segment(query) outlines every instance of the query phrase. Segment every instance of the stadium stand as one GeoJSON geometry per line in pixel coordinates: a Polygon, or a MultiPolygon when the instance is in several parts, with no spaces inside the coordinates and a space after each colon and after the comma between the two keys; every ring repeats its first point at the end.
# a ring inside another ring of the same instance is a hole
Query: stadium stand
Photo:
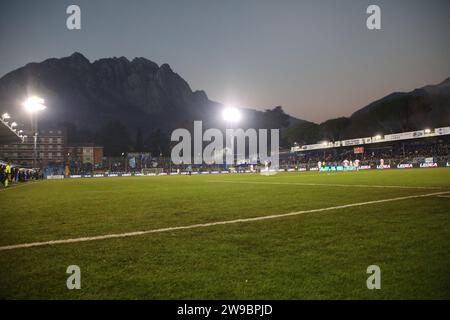
{"type": "MultiPolygon", "coordinates": [[[[18,165],[9,162],[8,159],[0,159],[0,181],[1,185],[6,187],[11,185],[13,183],[26,182],[32,180],[42,179],[43,177],[40,171],[38,170],[23,168],[18,165]]],[[[22,142],[24,137],[20,134],[22,133],[16,129],[17,125],[12,121],[9,115],[6,113],[0,117],[0,145],[2,144],[17,143],[22,142]]]]}
{"type": "MultiPolygon", "coordinates": [[[[286,150],[280,152],[280,169],[287,171],[298,171],[317,170],[317,162],[323,162],[325,166],[335,167],[342,166],[345,160],[352,161],[359,160],[361,169],[377,169],[382,158],[385,165],[390,168],[403,168],[437,166],[443,167],[448,166],[450,159],[449,153],[450,135],[437,137],[429,137],[425,139],[414,139],[405,141],[381,142],[365,146],[336,147],[316,150],[297,151],[286,150]]],[[[178,174],[186,174],[190,166],[193,174],[204,173],[216,173],[231,172],[235,173],[246,172],[258,172],[265,166],[260,163],[253,164],[245,163],[232,167],[224,165],[174,165],[168,157],[154,157],[145,162],[140,162],[133,168],[127,163],[127,159],[119,158],[106,162],[95,170],[84,166],[70,167],[70,173],[76,177],[91,176],[112,176],[178,174]]]]}
{"type": "Polygon", "coordinates": [[[11,121],[10,116],[6,113],[4,113],[0,118],[0,144],[2,144],[18,142],[22,141],[22,137],[19,132],[15,129],[14,123],[15,122],[11,121]]]}
{"type": "MultiPolygon", "coordinates": [[[[370,138],[363,138],[341,141],[322,143],[306,146],[296,146],[290,149],[280,150],[279,161],[281,171],[301,171],[318,170],[318,161],[324,167],[334,171],[343,170],[342,167],[364,169],[380,169],[380,164],[383,168],[444,167],[449,166],[450,127],[400,133],[370,138]],[[343,165],[357,160],[359,166],[343,165]]],[[[233,166],[223,164],[201,165],[174,165],[169,157],[152,157],[148,154],[128,154],[121,157],[103,157],[103,161],[95,166],[80,162],[69,161],[65,164],[46,168],[45,175],[61,178],[68,176],[76,178],[85,177],[161,175],[210,173],[226,173],[259,172],[266,166],[262,163],[253,163],[249,161],[233,166]]]]}
{"type": "Polygon", "coordinates": [[[447,166],[449,159],[450,127],[432,129],[409,132],[399,133],[389,135],[332,142],[323,142],[312,145],[298,146],[291,147],[291,153],[280,162],[286,165],[294,165],[306,167],[314,167],[320,161],[328,165],[335,166],[342,164],[345,160],[350,161],[359,160],[361,165],[372,167],[379,165],[381,161],[386,165],[392,167],[424,167],[426,163],[432,163],[438,166],[447,166]]]}

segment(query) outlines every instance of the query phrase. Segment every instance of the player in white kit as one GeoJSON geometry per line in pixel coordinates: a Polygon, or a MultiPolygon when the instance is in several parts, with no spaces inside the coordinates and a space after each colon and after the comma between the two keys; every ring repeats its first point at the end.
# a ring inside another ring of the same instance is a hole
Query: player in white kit
{"type": "Polygon", "coordinates": [[[343,165],[345,170],[348,170],[349,162],[346,158],[343,162],[343,165]]]}
{"type": "Polygon", "coordinates": [[[355,170],[359,171],[360,161],[361,160],[357,159],[354,161],[354,164],[355,170]]]}

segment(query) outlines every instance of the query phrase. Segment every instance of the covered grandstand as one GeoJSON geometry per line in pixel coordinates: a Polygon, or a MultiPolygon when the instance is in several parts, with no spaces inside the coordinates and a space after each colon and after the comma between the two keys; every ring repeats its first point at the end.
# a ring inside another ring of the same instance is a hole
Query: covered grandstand
{"type": "Polygon", "coordinates": [[[295,165],[309,168],[316,167],[319,161],[329,166],[339,166],[345,161],[357,160],[362,164],[364,168],[379,168],[380,164],[392,168],[404,168],[438,166],[448,166],[450,158],[450,127],[441,127],[443,128],[427,129],[423,130],[382,135],[333,142],[325,141],[310,145],[293,146],[290,153],[280,157],[282,165],[289,167],[289,165],[295,165]]]}
{"type": "Polygon", "coordinates": [[[0,121],[0,144],[16,143],[19,142],[23,141],[23,137],[20,133],[16,128],[17,124],[11,120],[10,116],[6,113],[1,116],[0,121]]]}

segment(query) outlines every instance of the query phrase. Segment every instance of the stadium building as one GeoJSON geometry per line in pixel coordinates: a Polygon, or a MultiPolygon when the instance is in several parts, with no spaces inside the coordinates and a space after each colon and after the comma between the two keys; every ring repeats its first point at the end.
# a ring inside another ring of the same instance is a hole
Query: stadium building
{"type": "Polygon", "coordinates": [[[326,141],[311,145],[293,146],[289,155],[285,155],[282,163],[287,166],[292,165],[296,165],[308,169],[313,168],[317,168],[318,161],[328,167],[333,167],[340,166],[345,160],[350,161],[359,160],[364,169],[380,169],[380,165],[384,168],[407,168],[420,167],[447,166],[449,162],[450,140],[450,127],[442,127],[444,128],[429,129],[385,135],[330,142],[326,141]]]}
{"type": "MultiPolygon", "coordinates": [[[[61,164],[65,161],[64,152],[66,145],[66,137],[65,130],[61,129],[50,129],[48,130],[39,130],[36,145],[36,167],[44,167],[50,164],[61,164]]],[[[34,138],[32,133],[24,129],[22,139],[13,139],[9,141],[4,140],[0,146],[0,158],[9,160],[11,162],[24,167],[32,167],[34,158],[34,138]]]]}
{"type": "Polygon", "coordinates": [[[85,143],[83,144],[71,144],[66,147],[66,159],[71,171],[74,172],[81,170],[82,171],[91,171],[94,169],[102,167],[103,163],[103,147],[96,145],[92,143],[85,143]]]}

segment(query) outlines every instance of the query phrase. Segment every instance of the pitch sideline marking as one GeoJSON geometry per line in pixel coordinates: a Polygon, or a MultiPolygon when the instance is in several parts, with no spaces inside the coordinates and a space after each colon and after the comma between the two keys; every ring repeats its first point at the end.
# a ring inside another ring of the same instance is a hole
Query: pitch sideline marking
{"type": "Polygon", "coordinates": [[[14,189],[29,185],[33,185],[40,182],[36,181],[32,182],[28,181],[30,182],[26,182],[22,184],[17,185],[13,184],[10,186],[6,188],[2,188],[1,187],[0,192],[2,191],[5,191],[14,189]]]}
{"type": "Polygon", "coordinates": [[[171,227],[149,230],[115,234],[67,239],[28,243],[19,244],[15,245],[1,246],[0,251],[12,250],[16,249],[63,244],[102,240],[106,239],[130,237],[154,233],[160,233],[164,232],[182,230],[222,225],[265,220],[294,216],[303,214],[327,211],[347,208],[367,205],[388,202],[404,200],[424,197],[428,197],[449,194],[449,191],[418,195],[407,196],[385,199],[343,205],[317,209],[305,210],[282,214],[239,219],[222,221],[175,227],[171,227]]]}
{"type": "Polygon", "coordinates": [[[208,183],[223,183],[246,184],[260,184],[283,185],[288,185],[311,186],[315,186],[346,187],[350,187],[371,188],[369,187],[378,188],[388,188],[411,189],[434,189],[438,190],[447,189],[449,188],[438,187],[410,186],[388,185],[375,185],[353,184],[355,185],[347,184],[338,184],[316,183],[312,183],[290,182],[279,182],[253,181],[243,180],[239,181],[227,180],[209,180],[208,183]]]}

